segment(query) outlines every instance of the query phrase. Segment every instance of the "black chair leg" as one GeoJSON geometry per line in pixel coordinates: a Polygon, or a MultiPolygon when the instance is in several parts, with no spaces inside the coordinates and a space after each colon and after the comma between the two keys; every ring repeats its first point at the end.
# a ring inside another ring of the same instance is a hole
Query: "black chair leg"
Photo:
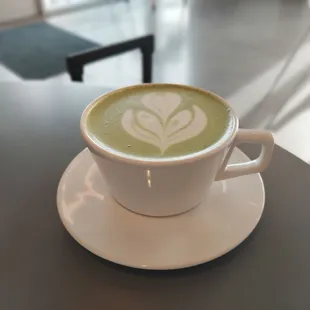
{"type": "Polygon", "coordinates": [[[142,57],[142,77],[143,83],[151,83],[152,81],[152,74],[153,60],[152,58],[154,50],[154,44],[155,46],[154,40],[154,36],[150,36],[146,39],[146,43],[145,45],[141,47],[142,57]]]}
{"type": "Polygon", "coordinates": [[[80,66],[75,64],[71,59],[67,58],[66,62],[67,68],[67,70],[69,74],[72,81],[76,81],[81,82],[83,81],[83,67],[80,66]]]}
{"type": "Polygon", "coordinates": [[[142,71],[143,83],[151,83],[152,79],[152,52],[143,52],[142,55],[142,71]]]}

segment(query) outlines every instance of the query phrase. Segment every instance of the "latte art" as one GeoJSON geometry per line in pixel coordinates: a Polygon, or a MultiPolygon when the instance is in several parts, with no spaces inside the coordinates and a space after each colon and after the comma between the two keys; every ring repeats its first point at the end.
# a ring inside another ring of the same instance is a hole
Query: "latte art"
{"type": "Polygon", "coordinates": [[[229,126],[230,119],[229,108],[212,94],[201,90],[185,86],[168,84],[142,84],[142,85],[124,88],[108,94],[97,99],[89,113],[87,120],[87,126],[90,137],[99,145],[120,153],[138,157],[157,158],[181,156],[201,151],[217,143],[223,137],[229,126]]]}
{"type": "Polygon", "coordinates": [[[197,106],[193,104],[192,109],[186,109],[176,112],[177,109],[182,102],[182,98],[178,94],[172,93],[159,94],[153,93],[142,96],[141,101],[147,110],[141,110],[135,111],[132,109],[128,109],[123,115],[121,123],[125,131],[136,139],[156,146],[162,154],[172,145],[188,140],[200,134],[205,128],[207,124],[207,118],[204,112],[197,106]]]}

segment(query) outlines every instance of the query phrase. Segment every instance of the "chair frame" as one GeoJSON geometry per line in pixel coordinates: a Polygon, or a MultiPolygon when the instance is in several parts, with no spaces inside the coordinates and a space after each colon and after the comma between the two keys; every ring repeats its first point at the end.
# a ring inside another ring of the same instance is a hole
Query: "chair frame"
{"type": "Polygon", "coordinates": [[[142,77],[143,83],[151,83],[152,79],[152,55],[154,51],[154,35],[149,35],[137,38],[118,43],[103,47],[91,49],[81,52],[70,55],[66,58],[66,62],[67,70],[73,82],[74,81],[83,81],[83,69],[84,65],[103,59],[137,49],[140,49],[142,56],[142,77]]]}

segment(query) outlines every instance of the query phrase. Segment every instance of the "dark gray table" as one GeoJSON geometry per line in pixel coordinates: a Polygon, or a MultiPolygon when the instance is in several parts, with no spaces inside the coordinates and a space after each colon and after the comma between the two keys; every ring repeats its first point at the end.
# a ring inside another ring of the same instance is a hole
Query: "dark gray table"
{"type": "MultiPolygon", "coordinates": [[[[76,154],[85,147],[79,135],[79,117],[84,107],[94,98],[106,90],[99,87],[88,87],[84,85],[30,84],[0,84],[0,232],[0,309],[24,310],[63,309],[67,310],[92,309],[164,309],[261,310],[310,309],[310,194],[310,170],[309,166],[281,148],[276,146],[271,166],[263,175],[266,188],[266,207],[261,221],[253,234],[239,247],[225,256],[214,261],[194,268],[167,272],[154,272],[135,270],[115,265],[93,255],[77,244],[65,230],[58,216],[56,206],[56,189],[63,171],[76,154]]],[[[254,151],[248,146],[245,152],[252,156],[254,151]]]]}

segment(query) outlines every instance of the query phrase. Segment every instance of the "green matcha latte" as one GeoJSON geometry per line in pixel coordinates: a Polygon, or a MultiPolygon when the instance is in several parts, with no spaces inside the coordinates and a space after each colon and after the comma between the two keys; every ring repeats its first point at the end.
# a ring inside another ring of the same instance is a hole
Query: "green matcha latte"
{"type": "Polygon", "coordinates": [[[198,152],[210,147],[220,140],[227,131],[230,124],[230,112],[228,107],[215,96],[201,90],[179,85],[157,84],[149,84],[123,89],[113,92],[99,99],[90,112],[87,121],[87,128],[90,135],[99,145],[107,146],[119,152],[140,157],[152,157],[156,158],[180,156],[198,152]]]}

